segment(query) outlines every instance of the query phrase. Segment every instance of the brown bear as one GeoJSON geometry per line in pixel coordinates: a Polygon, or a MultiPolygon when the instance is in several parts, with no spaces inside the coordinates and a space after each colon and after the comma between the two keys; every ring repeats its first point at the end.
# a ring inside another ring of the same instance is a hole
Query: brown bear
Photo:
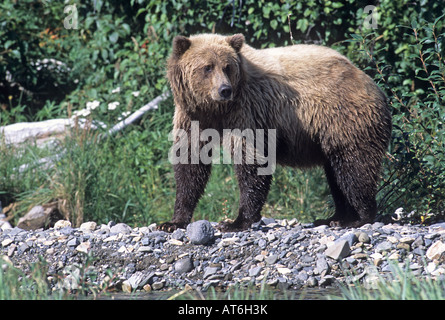
{"type": "MultiPolygon", "coordinates": [[[[202,34],[189,37],[180,36],[174,37],[172,53],[167,62],[167,77],[170,83],[175,103],[174,130],[181,130],[186,133],[185,143],[190,147],[195,141],[189,136],[193,122],[199,123],[199,132],[211,128],[222,135],[225,129],[275,129],[274,148],[276,162],[281,165],[304,168],[323,165],[335,205],[335,213],[331,219],[315,221],[315,225],[326,224],[344,227],[357,227],[373,221],[377,212],[376,200],[377,186],[382,160],[388,146],[391,134],[391,116],[386,97],[372,79],[352,64],[347,58],[330,48],[313,45],[296,45],[258,50],[247,45],[242,34],[227,36],[212,34],[202,34]]],[[[176,199],[172,221],[160,224],[159,229],[170,232],[178,228],[185,228],[191,221],[194,209],[203,193],[211,171],[211,164],[200,161],[191,162],[191,148],[187,148],[187,162],[174,164],[176,184],[176,199]]],[[[257,169],[266,165],[258,161],[250,162],[245,161],[234,165],[240,190],[239,214],[235,221],[220,224],[221,231],[237,231],[246,229],[261,219],[261,211],[268,194],[272,178],[272,174],[259,174],[257,169]]],[[[270,143],[265,143],[266,153],[270,151],[270,143]]],[[[202,147],[204,139],[195,143],[202,147]]]]}

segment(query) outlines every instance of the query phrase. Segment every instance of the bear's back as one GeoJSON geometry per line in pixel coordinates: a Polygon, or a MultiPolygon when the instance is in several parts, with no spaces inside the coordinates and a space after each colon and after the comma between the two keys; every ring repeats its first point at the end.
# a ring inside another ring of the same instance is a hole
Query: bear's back
{"type": "Polygon", "coordinates": [[[334,81],[338,81],[339,76],[344,79],[346,77],[353,78],[360,75],[361,71],[354,66],[347,58],[336,51],[330,48],[322,46],[301,44],[291,46],[262,49],[255,49],[246,45],[241,52],[244,56],[251,64],[251,68],[248,73],[254,74],[256,73],[280,76],[284,77],[287,81],[303,81],[302,85],[314,83],[319,83],[320,80],[326,83],[330,80],[334,81]]]}

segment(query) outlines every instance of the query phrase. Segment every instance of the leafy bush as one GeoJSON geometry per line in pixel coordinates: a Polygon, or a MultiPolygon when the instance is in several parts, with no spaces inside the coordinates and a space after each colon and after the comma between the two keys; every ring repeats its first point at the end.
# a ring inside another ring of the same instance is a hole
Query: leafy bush
{"type": "Polygon", "coordinates": [[[364,36],[355,34],[353,42],[359,45],[361,51],[373,64],[367,69],[373,71],[376,79],[387,91],[393,111],[393,139],[386,163],[380,195],[380,207],[393,209],[401,207],[417,210],[416,222],[423,221],[431,216],[438,218],[445,213],[445,168],[444,153],[445,141],[444,128],[445,112],[443,108],[445,100],[445,79],[444,50],[441,43],[445,30],[442,20],[445,15],[441,15],[432,22],[412,20],[410,26],[399,26],[406,31],[403,36],[404,49],[397,52],[403,55],[403,64],[395,58],[392,62],[388,61],[384,55],[380,55],[381,50],[378,44],[378,34],[370,33],[364,36]],[[396,68],[397,62],[401,64],[401,68],[396,68]],[[408,66],[410,72],[404,73],[408,66]]]}

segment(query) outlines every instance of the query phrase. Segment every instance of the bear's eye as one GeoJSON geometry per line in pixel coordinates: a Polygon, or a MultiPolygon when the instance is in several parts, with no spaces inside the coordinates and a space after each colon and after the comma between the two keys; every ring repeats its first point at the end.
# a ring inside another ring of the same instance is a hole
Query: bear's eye
{"type": "Polygon", "coordinates": [[[224,69],[225,74],[229,77],[230,77],[230,71],[231,73],[230,65],[227,65],[224,69]]]}
{"type": "Polygon", "coordinates": [[[205,73],[210,73],[213,69],[213,65],[206,65],[204,68],[205,73]]]}

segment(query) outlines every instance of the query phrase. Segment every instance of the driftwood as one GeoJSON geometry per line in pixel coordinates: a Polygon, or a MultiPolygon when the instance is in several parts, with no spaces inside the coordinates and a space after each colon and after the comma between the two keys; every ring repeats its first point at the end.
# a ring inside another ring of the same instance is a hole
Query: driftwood
{"type": "Polygon", "coordinates": [[[72,119],[53,119],[39,122],[26,122],[16,123],[11,125],[0,127],[0,137],[5,140],[3,141],[7,144],[17,145],[29,141],[34,141],[45,140],[51,137],[63,135],[66,130],[66,127],[74,125],[72,119]]]}
{"type": "MultiPolygon", "coordinates": [[[[79,121],[85,119],[54,119],[38,122],[24,122],[0,127],[0,142],[4,141],[8,145],[18,145],[30,141],[35,142],[37,146],[45,145],[49,142],[64,137],[66,133],[67,128],[71,128],[75,126],[86,127],[88,122],[88,128],[96,129],[95,122],[79,121]]],[[[136,111],[126,118],[115,125],[104,134],[101,135],[101,139],[109,137],[120,131],[139,120],[146,112],[156,109],[161,102],[166,100],[170,96],[170,92],[167,91],[154,99],[136,111]]],[[[18,168],[18,172],[22,172],[32,167],[43,165],[51,166],[54,160],[58,159],[61,155],[52,156],[40,159],[31,164],[23,165],[18,168]]]]}
{"type": "Polygon", "coordinates": [[[106,137],[110,136],[120,131],[123,129],[127,126],[139,120],[145,113],[149,111],[157,108],[159,104],[160,103],[165,100],[170,96],[170,92],[167,91],[162,94],[147,104],[142,107],[138,110],[125,119],[115,125],[110,129],[109,128],[108,132],[103,136],[106,137]]]}
{"type": "MultiPolygon", "coordinates": [[[[24,122],[0,127],[0,139],[4,139],[5,144],[11,144],[15,145],[30,141],[36,141],[38,145],[43,142],[52,137],[59,137],[65,134],[67,127],[75,127],[77,119],[53,119],[39,122],[24,122]]],[[[146,112],[157,108],[159,104],[170,96],[170,93],[167,91],[139,109],[129,116],[115,125],[105,133],[102,137],[108,137],[120,131],[129,125],[134,123],[140,119],[146,112]]],[[[78,121],[78,125],[82,126],[87,122],[78,121]]],[[[97,129],[92,122],[92,129],[97,129]]]]}

